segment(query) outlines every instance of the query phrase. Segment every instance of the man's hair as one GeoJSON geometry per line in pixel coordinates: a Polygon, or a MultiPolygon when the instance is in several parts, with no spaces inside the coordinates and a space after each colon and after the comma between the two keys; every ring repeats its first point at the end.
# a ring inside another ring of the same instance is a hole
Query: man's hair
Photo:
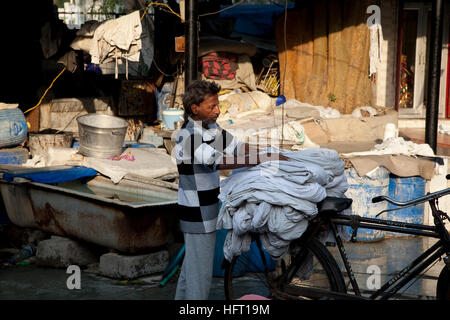
{"type": "Polygon", "coordinates": [[[182,99],[185,112],[185,122],[189,121],[188,120],[188,116],[191,116],[192,114],[191,106],[194,104],[199,105],[203,102],[206,96],[218,94],[221,89],[220,85],[214,82],[203,80],[195,80],[188,86],[184,94],[182,99]]]}

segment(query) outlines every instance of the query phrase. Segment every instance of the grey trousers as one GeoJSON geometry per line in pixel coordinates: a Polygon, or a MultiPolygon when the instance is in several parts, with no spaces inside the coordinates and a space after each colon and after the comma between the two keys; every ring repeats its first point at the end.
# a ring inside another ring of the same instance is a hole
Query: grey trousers
{"type": "Polygon", "coordinates": [[[207,300],[208,298],[211,285],[213,271],[216,231],[204,234],[184,233],[185,249],[185,254],[181,270],[176,289],[175,300],[207,300]]]}

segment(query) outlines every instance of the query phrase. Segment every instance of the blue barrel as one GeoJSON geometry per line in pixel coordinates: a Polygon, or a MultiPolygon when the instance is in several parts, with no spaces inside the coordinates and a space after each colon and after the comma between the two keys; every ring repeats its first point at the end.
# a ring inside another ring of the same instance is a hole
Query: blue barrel
{"type": "Polygon", "coordinates": [[[16,146],[24,142],[27,136],[27,131],[28,129],[26,120],[23,113],[20,109],[16,108],[10,109],[4,109],[0,110],[0,147],[7,147],[16,146]]]}
{"type": "MultiPolygon", "coordinates": [[[[247,272],[264,272],[264,264],[258,247],[256,242],[252,242],[249,251],[242,253],[237,260],[233,272],[233,276],[236,277],[241,276],[247,272]]],[[[224,258],[223,248],[228,230],[224,229],[216,230],[216,238],[213,271],[213,277],[224,277],[224,269],[221,269],[222,262],[224,258]]],[[[268,269],[270,271],[274,270],[276,266],[276,260],[272,259],[268,253],[262,248],[268,269]]]]}
{"type": "MultiPolygon", "coordinates": [[[[347,169],[345,172],[349,186],[349,188],[345,195],[353,200],[352,207],[353,214],[356,215],[373,218],[380,212],[387,209],[387,202],[383,201],[378,203],[372,203],[372,197],[383,195],[388,197],[389,189],[389,171],[383,167],[379,167],[369,176],[360,177],[354,168],[347,169]]],[[[379,241],[385,239],[385,231],[362,228],[358,228],[356,239],[357,241],[370,242],[379,241]]],[[[351,235],[352,231],[352,227],[347,227],[347,232],[351,235]]]]}
{"type": "MultiPolygon", "coordinates": [[[[424,196],[426,193],[426,180],[420,176],[408,177],[401,177],[391,174],[389,180],[389,197],[398,201],[403,202],[409,201],[416,198],[424,196]]],[[[390,220],[416,224],[424,224],[424,203],[421,204],[399,210],[388,212],[386,217],[390,220]]],[[[404,237],[413,236],[407,234],[388,232],[387,235],[394,237],[404,237]]],[[[388,206],[389,209],[397,208],[396,206],[389,203],[388,206]]]]}
{"type": "Polygon", "coordinates": [[[25,163],[28,159],[29,157],[29,153],[27,149],[17,147],[19,148],[4,149],[0,150],[0,164],[15,164],[19,165],[25,163]]]}
{"type": "MultiPolygon", "coordinates": [[[[216,230],[216,236],[215,249],[213,269],[213,277],[224,277],[224,269],[221,268],[224,257],[223,249],[226,237],[228,230],[224,229],[216,230]]],[[[235,277],[242,276],[246,271],[246,266],[243,261],[242,257],[239,257],[233,270],[233,276],[235,277]]]]}
{"type": "MultiPolygon", "coordinates": [[[[250,247],[250,251],[244,253],[247,263],[246,270],[249,272],[264,272],[265,270],[264,263],[262,259],[261,253],[256,243],[257,242],[252,242],[250,247]]],[[[276,260],[272,259],[270,255],[262,248],[263,253],[265,258],[268,270],[271,271],[275,269],[277,263],[276,260]]]]}
{"type": "MultiPolygon", "coordinates": [[[[234,267],[233,272],[234,277],[242,276],[247,272],[265,272],[264,264],[257,244],[253,241],[250,246],[250,250],[241,254],[237,260],[234,267]]],[[[224,271],[221,267],[224,257],[223,249],[226,237],[229,230],[225,229],[216,230],[216,237],[214,258],[213,271],[213,277],[224,277],[224,271]]],[[[262,248],[269,271],[275,270],[276,265],[276,260],[272,259],[268,253],[262,248]]],[[[219,200],[219,211],[223,203],[219,200]]]]}

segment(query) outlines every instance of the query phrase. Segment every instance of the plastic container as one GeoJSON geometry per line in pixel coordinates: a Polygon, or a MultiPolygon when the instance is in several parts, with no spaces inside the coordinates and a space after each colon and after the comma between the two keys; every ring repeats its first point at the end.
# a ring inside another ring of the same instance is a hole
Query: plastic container
{"type": "Polygon", "coordinates": [[[157,93],[157,105],[158,105],[156,117],[157,117],[157,120],[162,120],[162,111],[168,109],[170,105],[170,101],[172,94],[173,86],[174,82],[166,82],[162,87],[160,92],[157,93]]]}
{"type": "Polygon", "coordinates": [[[184,110],[182,109],[167,109],[162,111],[162,119],[163,123],[162,123],[164,128],[170,130],[175,130],[175,122],[182,121],[184,121],[184,110]]]}
{"type": "Polygon", "coordinates": [[[29,153],[27,149],[17,147],[19,148],[15,148],[0,150],[0,164],[17,164],[19,165],[24,163],[28,160],[29,156],[29,153]]]}
{"type": "Polygon", "coordinates": [[[163,141],[164,141],[163,137],[157,136],[152,128],[146,127],[144,128],[143,128],[141,137],[139,141],[139,142],[143,143],[147,143],[152,144],[156,147],[160,147],[164,145],[163,141]]]}
{"type": "MultiPolygon", "coordinates": [[[[369,176],[360,177],[354,168],[347,169],[345,172],[349,186],[348,191],[344,194],[349,198],[353,199],[352,208],[353,213],[363,217],[375,218],[378,213],[388,208],[388,203],[384,201],[377,203],[372,203],[372,198],[380,195],[388,196],[389,192],[389,171],[383,167],[379,167],[369,176]]],[[[383,240],[385,237],[385,231],[362,228],[358,228],[356,239],[357,241],[372,242],[383,240]]],[[[345,229],[351,235],[353,230],[350,226],[345,229]]]]}
{"type": "Polygon", "coordinates": [[[12,257],[9,261],[11,264],[15,264],[32,256],[35,254],[35,251],[33,247],[29,245],[23,247],[19,252],[12,257]]]}
{"type": "MultiPolygon", "coordinates": [[[[426,193],[426,180],[423,178],[418,176],[412,177],[401,177],[391,174],[389,178],[389,197],[401,202],[406,202],[416,198],[424,196],[426,193]]],[[[424,208],[425,204],[422,203],[415,206],[410,207],[394,211],[387,212],[387,219],[407,223],[420,224],[424,224],[424,208]]],[[[415,237],[412,235],[399,233],[389,232],[386,234],[391,237],[415,237]]],[[[398,208],[395,205],[388,203],[388,209],[398,208]]]]}
{"type": "Polygon", "coordinates": [[[124,143],[124,147],[127,148],[145,148],[143,149],[150,148],[154,148],[156,147],[152,144],[148,143],[144,143],[133,141],[125,141],[124,143]]]}
{"type": "Polygon", "coordinates": [[[20,109],[16,108],[12,108],[10,109],[0,109],[0,148],[16,146],[24,142],[27,136],[28,127],[27,122],[23,113],[20,109]]]}

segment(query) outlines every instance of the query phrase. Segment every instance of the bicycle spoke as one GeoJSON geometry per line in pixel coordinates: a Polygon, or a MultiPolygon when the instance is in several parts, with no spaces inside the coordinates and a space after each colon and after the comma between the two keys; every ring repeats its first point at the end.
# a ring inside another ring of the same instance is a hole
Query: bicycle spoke
{"type": "MultiPolygon", "coordinates": [[[[248,273],[242,277],[230,276],[230,269],[225,284],[231,298],[238,298],[243,295],[248,294],[258,294],[269,298],[286,299],[320,299],[326,296],[326,292],[337,291],[345,292],[344,285],[342,278],[334,264],[327,259],[334,259],[327,254],[324,248],[319,246],[317,241],[307,247],[298,246],[298,244],[291,247],[289,252],[278,262],[278,267],[273,271],[257,273],[248,273]]],[[[249,263],[253,262],[245,260],[249,263]]]]}

